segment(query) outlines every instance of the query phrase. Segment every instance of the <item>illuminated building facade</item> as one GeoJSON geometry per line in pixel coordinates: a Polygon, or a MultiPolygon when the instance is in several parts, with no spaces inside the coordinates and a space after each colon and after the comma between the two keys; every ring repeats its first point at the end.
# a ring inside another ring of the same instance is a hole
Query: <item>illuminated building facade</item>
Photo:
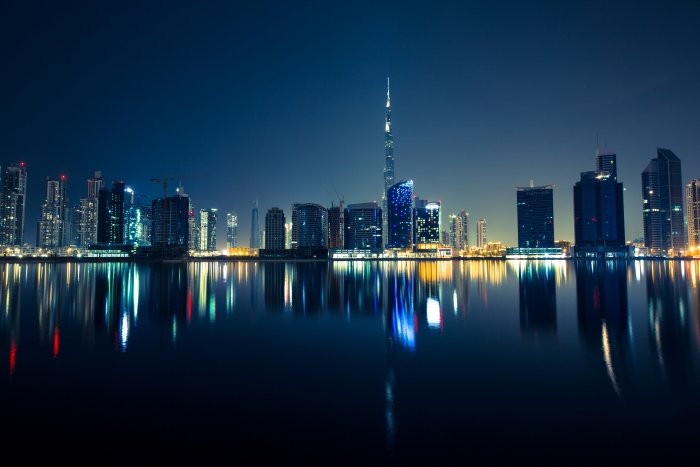
{"type": "Polygon", "coordinates": [[[460,217],[454,214],[449,216],[449,232],[448,243],[444,243],[456,249],[461,249],[462,227],[462,221],[460,217]]]}
{"type": "Polygon", "coordinates": [[[388,221],[388,235],[387,248],[401,249],[412,247],[412,217],[413,195],[413,180],[399,182],[391,186],[387,191],[388,221]]]}
{"type": "Polygon", "coordinates": [[[96,171],[93,177],[87,180],[87,197],[80,199],[78,212],[79,218],[79,238],[78,245],[85,248],[98,242],[98,238],[99,194],[104,185],[100,170],[96,171]]]}
{"type": "Polygon", "coordinates": [[[597,154],[597,171],[581,172],[580,181],[574,185],[574,204],[575,256],[595,256],[626,255],[624,224],[623,185],[617,182],[616,157],[614,153],[605,152],[597,154]]]}
{"type": "MultiPolygon", "coordinates": [[[[382,210],[384,214],[388,213],[388,189],[394,185],[394,143],[392,130],[391,117],[390,82],[387,77],[387,91],[386,106],[385,129],[385,166],[383,171],[384,185],[382,210]]],[[[389,239],[389,233],[388,218],[385,218],[383,222],[382,235],[383,239],[389,239]]]]}
{"type": "Polygon", "coordinates": [[[683,205],[683,197],[684,193],[681,172],[681,160],[669,149],[657,148],[657,158],[652,159],[642,174],[644,242],[646,247],[654,254],[667,254],[669,250],[681,251],[685,249],[685,231],[683,205]]]}
{"type": "Polygon", "coordinates": [[[463,210],[461,210],[458,216],[461,221],[461,236],[460,249],[468,249],[470,245],[469,230],[469,213],[463,210]]]}
{"type": "Polygon", "coordinates": [[[197,249],[200,251],[212,252],[217,250],[217,241],[216,230],[217,226],[218,210],[214,208],[210,209],[200,209],[199,213],[198,232],[198,242],[197,249]]]}
{"type": "Polygon", "coordinates": [[[265,219],[265,241],[264,245],[266,250],[284,250],[285,248],[286,231],[285,226],[285,218],[283,210],[274,206],[267,211],[265,219]]]}
{"type": "Polygon", "coordinates": [[[339,206],[333,206],[328,210],[329,222],[329,248],[339,249],[344,247],[344,214],[343,201],[340,201],[339,206]]]}
{"type": "Polygon", "coordinates": [[[237,214],[233,213],[227,213],[227,248],[234,248],[238,247],[237,235],[238,221],[237,214]]]}
{"type": "Polygon", "coordinates": [[[0,245],[13,246],[21,246],[24,239],[27,175],[26,167],[24,161],[3,168],[0,174],[0,245]]]}
{"type": "Polygon", "coordinates": [[[413,245],[430,243],[435,244],[440,243],[440,202],[433,202],[417,198],[415,201],[415,206],[413,210],[413,245]]]}
{"type": "Polygon", "coordinates": [[[382,237],[382,210],[376,202],[350,204],[345,210],[345,241],[344,248],[353,250],[380,250],[383,248],[382,237]]]}
{"type": "Polygon", "coordinates": [[[554,248],[553,196],[553,185],[545,186],[518,187],[517,189],[518,248],[554,248]]]}
{"type": "Polygon", "coordinates": [[[693,253],[700,253],[697,248],[700,248],[700,179],[691,180],[686,187],[686,217],[688,234],[687,235],[689,249],[694,249],[693,253]]]}
{"type": "Polygon", "coordinates": [[[60,176],[57,180],[48,176],[46,184],[45,200],[42,206],[42,214],[39,224],[37,244],[40,248],[55,249],[65,246],[65,236],[67,208],[66,189],[66,176],[60,176]]]}
{"type": "Polygon", "coordinates": [[[292,234],[291,249],[308,248],[328,248],[328,212],[326,208],[320,205],[313,203],[293,203],[292,222],[292,234]]]}
{"type": "Polygon", "coordinates": [[[486,220],[482,218],[477,221],[477,247],[480,249],[484,249],[487,244],[487,233],[486,228],[487,224],[486,220]]]}

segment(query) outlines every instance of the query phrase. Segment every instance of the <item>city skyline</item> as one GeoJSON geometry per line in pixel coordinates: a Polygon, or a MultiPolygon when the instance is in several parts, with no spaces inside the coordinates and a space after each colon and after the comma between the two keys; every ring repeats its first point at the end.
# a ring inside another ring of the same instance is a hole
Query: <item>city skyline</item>
{"type": "MultiPolygon", "coordinates": [[[[65,173],[71,207],[84,197],[84,181],[96,170],[103,171],[106,186],[123,179],[139,193],[159,198],[159,187],[150,182],[152,177],[169,176],[181,181],[191,195],[195,209],[213,208],[238,214],[240,232],[250,232],[249,200],[259,198],[262,211],[277,205],[288,214],[296,201],[331,205],[334,185],[349,203],[381,201],[386,78],[391,75],[392,129],[396,147],[396,180],[415,179],[415,195],[441,201],[443,220],[465,209],[474,219],[489,218],[489,239],[512,245],[518,240],[513,190],[533,179],[538,184],[554,184],[555,239],[574,240],[572,188],[581,171],[589,170],[598,139],[618,155],[619,181],[624,184],[626,240],[643,237],[639,175],[658,147],[668,147],[684,162],[684,184],[700,175],[695,125],[700,97],[692,78],[698,71],[698,31],[692,20],[699,6],[675,3],[657,11],[652,5],[607,5],[604,14],[587,4],[528,9],[517,4],[500,12],[486,5],[453,5],[425,10],[382,3],[367,14],[366,9],[330,7],[324,18],[314,9],[268,11],[257,5],[236,12],[224,6],[205,9],[173,8],[165,13],[152,6],[137,11],[126,5],[107,14],[87,5],[72,15],[60,10],[37,15],[20,6],[2,30],[16,40],[7,52],[9,68],[0,131],[0,165],[26,161],[28,174],[24,240],[35,238],[35,222],[40,219],[44,177],[65,173]],[[66,42],[52,41],[53,34],[75,31],[66,42]],[[308,27],[305,33],[291,34],[299,29],[290,19],[308,27]],[[88,32],[75,25],[93,23],[96,29],[88,32]],[[155,25],[162,34],[154,36],[144,24],[155,25]],[[328,59],[331,50],[347,61],[328,59]],[[674,34],[654,34],[660,27],[674,34]]],[[[225,246],[219,231],[219,248],[225,246]]]]}

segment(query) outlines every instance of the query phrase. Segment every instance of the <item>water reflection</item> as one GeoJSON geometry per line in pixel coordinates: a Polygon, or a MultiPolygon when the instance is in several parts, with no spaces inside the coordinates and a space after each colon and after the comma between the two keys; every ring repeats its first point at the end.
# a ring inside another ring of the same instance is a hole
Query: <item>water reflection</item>
{"type": "Polygon", "coordinates": [[[579,334],[588,347],[601,355],[611,384],[615,392],[620,396],[632,387],[630,382],[632,326],[628,308],[627,279],[627,263],[618,261],[576,262],[576,285],[579,334]]]}
{"type": "Polygon", "coordinates": [[[684,404],[695,402],[698,385],[696,367],[693,361],[691,327],[692,316],[689,306],[689,295],[688,282],[685,277],[686,268],[684,262],[667,263],[658,261],[645,263],[649,333],[649,337],[658,360],[658,364],[672,391],[684,404]]]}
{"type": "Polygon", "coordinates": [[[550,261],[520,261],[512,263],[517,267],[519,283],[520,325],[522,333],[535,339],[549,338],[556,335],[557,327],[556,278],[555,265],[550,261]]]}

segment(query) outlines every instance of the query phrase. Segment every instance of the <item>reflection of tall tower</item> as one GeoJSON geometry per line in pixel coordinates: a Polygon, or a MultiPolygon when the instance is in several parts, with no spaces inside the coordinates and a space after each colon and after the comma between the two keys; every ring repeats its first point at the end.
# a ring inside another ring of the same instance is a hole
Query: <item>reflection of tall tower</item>
{"type": "MultiPolygon", "coordinates": [[[[383,172],[384,180],[383,203],[383,213],[387,214],[387,191],[394,183],[394,143],[391,125],[391,108],[389,78],[387,78],[387,95],[386,106],[385,129],[385,167],[383,172]]],[[[388,216],[385,215],[383,226],[383,243],[388,244],[388,216]]]]}
{"type": "Polygon", "coordinates": [[[519,272],[520,320],[520,325],[522,333],[531,333],[535,338],[550,334],[556,334],[557,325],[556,312],[556,292],[555,269],[548,263],[527,261],[521,264],[519,272]]]}
{"type": "Polygon", "coordinates": [[[263,269],[263,283],[265,307],[272,312],[277,312],[284,311],[285,301],[285,263],[277,262],[271,262],[267,263],[262,263],[261,266],[263,269]]]}
{"type": "Polygon", "coordinates": [[[691,333],[689,323],[688,281],[682,276],[684,264],[677,262],[658,262],[654,261],[645,263],[646,271],[647,304],[649,312],[649,335],[662,370],[671,388],[679,398],[679,402],[697,404],[696,399],[698,381],[694,368],[691,333]]]}
{"type": "Polygon", "coordinates": [[[616,261],[576,262],[576,285],[578,322],[579,334],[593,352],[602,352],[602,359],[612,386],[616,393],[620,394],[627,385],[630,352],[630,316],[628,310],[627,285],[627,264],[616,261]]]}

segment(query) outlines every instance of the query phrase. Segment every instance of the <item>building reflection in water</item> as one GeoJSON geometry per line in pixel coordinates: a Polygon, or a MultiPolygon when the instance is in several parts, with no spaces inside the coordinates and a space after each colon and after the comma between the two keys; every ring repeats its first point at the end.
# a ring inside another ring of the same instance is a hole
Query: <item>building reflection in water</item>
{"type": "Polygon", "coordinates": [[[21,273],[26,269],[23,265],[15,264],[2,264],[0,267],[0,283],[2,286],[0,289],[0,349],[4,352],[7,348],[7,366],[9,375],[13,376],[15,372],[17,360],[21,310],[21,300],[22,296],[20,292],[22,283],[21,273]]]}
{"type": "Polygon", "coordinates": [[[513,261],[512,265],[517,270],[519,283],[520,328],[522,333],[537,340],[556,337],[557,325],[556,302],[556,282],[557,272],[552,261],[513,261]]]}
{"type": "Polygon", "coordinates": [[[616,394],[621,397],[627,395],[632,388],[631,380],[632,356],[632,323],[629,311],[627,286],[628,274],[627,262],[610,260],[608,261],[577,261],[575,266],[576,270],[576,283],[578,326],[580,336],[589,349],[600,353],[611,385],[616,394]]]}
{"type": "Polygon", "coordinates": [[[697,376],[693,368],[691,336],[691,322],[692,316],[689,309],[688,294],[688,282],[685,277],[685,263],[680,261],[648,261],[645,265],[649,330],[649,336],[660,367],[670,388],[683,405],[691,404],[697,406],[697,376]]]}

